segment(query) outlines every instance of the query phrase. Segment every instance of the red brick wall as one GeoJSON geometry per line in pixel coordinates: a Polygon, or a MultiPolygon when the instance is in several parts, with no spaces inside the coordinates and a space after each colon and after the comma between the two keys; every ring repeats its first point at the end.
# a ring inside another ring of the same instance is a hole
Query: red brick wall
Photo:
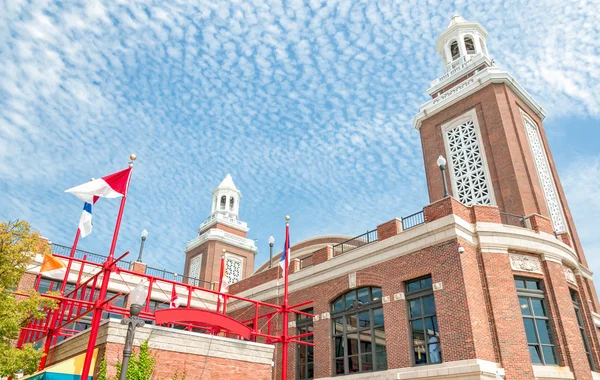
{"type": "Polygon", "coordinates": [[[377,226],[377,231],[378,241],[381,241],[396,235],[402,231],[402,221],[396,218],[384,223],[377,226]]]}
{"type": "Polygon", "coordinates": [[[220,223],[216,223],[208,228],[203,230],[199,232],[199,236],[200,235],[210,229],[219,229],[233,234],[238,236],[245,237],[247,236],[246,232],[242,231],[220,223]]]}
{"type": "Polygon", "coordinates": [[[487,206],[475,205],[471,206],[472,216],[472,220],[478,222],[498,223],[500,224],[502,223],[499,211],[496,206],[487,206]]]}
{"type": "Polygon", "coordinates": [[[432,203],[423,208],[425,221],[429,222],[454,214],[466,221],[471,222],[472,220],[471,210],[452,197],[448,197],[432,203]]]}
{"type": "Polygon", "coordinates": [[[552,223],[549,218],[538,214],[534,214],[529,216],[528,217],[529,221],[533,230],[537,232],[544,232],[550,234],[554,234],[552,223]]]}
{"type": "MultiPolygon", "coordinates": [[[[161,379],[172,379],[176,373],[180,380],[184,372],[188,379],[198,379],[203,372],[203,379],[209,380],[226,379],[247,379],[270,380],[271,370],[271,366],[267,364],[252,363],[244,361],[205,356],[153,349],[151,348],[151,354],[155,355],[155,363],[154,378],[161,379]]],[[[116,376],[116,363],[122,359],[123,344],[107,343],[104,348],[108,366],[107,373],[108,377],[116,376]]],[[[135,351],[139,351],[136,346],[135,351]]]]}
{"type": "Polygon", "coordinates": [[[312,266],[317,265],[325,262],[329,260],[333,255],[333,253],[332,246],[327,246],[315,251],[312,255],[312,266]]]}

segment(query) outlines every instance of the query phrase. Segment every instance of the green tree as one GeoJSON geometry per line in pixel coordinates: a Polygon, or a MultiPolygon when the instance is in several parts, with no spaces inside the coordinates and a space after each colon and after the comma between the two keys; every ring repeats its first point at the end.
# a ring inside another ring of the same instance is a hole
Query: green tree
{"type": "Polygon", "coordinates": [[[43,353],[37,350],[30,344],[26,344],[19,349],[14,346],[21,330],[31,319],[40,318],[45,315],[44,307],[55,308],[55,301],[43,298],[32,289],[24,292],[29,293],[26,297],[14,295],[14,292],[27,267],[33,260],[37,253],[44,254],[51,250],[46,240],[41,239],[38,232],[32,232],[29,222],[17,220],[9,222],[0,222],[0,377],[7,376],[13,376],[18,372],[22,371],[26,374],[35,372],[43,353]]]}

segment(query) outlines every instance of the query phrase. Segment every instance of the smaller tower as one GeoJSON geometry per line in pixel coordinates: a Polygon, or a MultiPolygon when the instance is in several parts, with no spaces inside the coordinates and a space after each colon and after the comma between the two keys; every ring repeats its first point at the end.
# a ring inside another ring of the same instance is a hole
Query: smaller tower
{"type": "Polygon", "coordinates": [[[211,214],[207,220],[200,225],[197,237],[189,241],[185,249],[186,257],[184,272],[186,282],[203,287],[212,288],[219,280],[221,257],[225,257],[225,273],[230,285],[231,284],[251,275],[254,269],[254,258],[258,250],[253,240],[246,237],[248,230],[247,223],[239,220],[239,206],[242,195],[235,185],[230,174],[229,173],[213,191],[211,214]]]}
{"type": "Polygon", "coordinates": [[[456,14],[451,20],[447,29],[439,36],[436,48],[441,57],[444,68],[447,73],[476,57],[478,58],[483,57],[489,58],[485,41],[487,34],[486,30],[477,22],[469,22],[460,16],[456,14]]]}
{"type": "Polygon", "coordinates": [[[241,198],[241,192],[236,187],[230,174],[228,174],[219,185],[219,186],[212,191],[213,199],[211,217],[215,216],[217,213],[233,219],[237,220],[239,211],[239,202],[241,198]]]}

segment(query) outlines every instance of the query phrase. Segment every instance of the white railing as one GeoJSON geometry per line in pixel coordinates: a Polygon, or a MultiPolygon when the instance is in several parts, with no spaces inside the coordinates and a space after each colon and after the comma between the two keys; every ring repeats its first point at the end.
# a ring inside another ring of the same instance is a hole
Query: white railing
{"type": "Polygon", "coordinates": [[[430,83],[430,87],[433,87],[451,77],[462,71],[469,66],[481,56],[481,54],[477,54],[475,55],[468,55],[465,57],[460,57],[450,63],[446,67],[446,73],[442,76],[434,80],[430,83]]]}

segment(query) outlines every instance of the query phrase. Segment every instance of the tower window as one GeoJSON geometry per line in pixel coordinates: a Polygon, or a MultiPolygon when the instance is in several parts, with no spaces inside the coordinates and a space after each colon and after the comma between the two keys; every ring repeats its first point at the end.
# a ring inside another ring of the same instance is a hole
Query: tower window
{"type": "Polygon", "coordinates": [[[226,198],[227,200],[226,196],[222,196],[221,199],[220,204],[220,208],[221,210],[225,210],[226,206],[226,198]]]}
{"type": "Polygon", "coordinates": [[[232,195],[232,197],[230,197],[230,206],[229,204],[230,211],[234,211],[234,205],[235,199],[232,195]]]}
{"type": "Polygon", "coordinates": [[[484,157],[480,142],[479,134],[475,122],[476,115],[473,109],[469,118],[451,126],[446,128],[445,132],[445,136],[450,164],[454,194],[460,202],[466,205],[492,205],[492,200],[491,187],[489,183],[487,169],[484,161],[484,157]]]}
{"type": "Polygon", "coordinates": [[[557,365],[553,334],[548,311],[546,304],[541,280],[526,278],[516,278],[515,281],[519,301],[532,364],[557,365]]]}
{"type": "Polygon", "coordinates": [[[227,278],[229,286],[230,285],[239,281],[242,279],[242,259],[240,258],[230,256],[226,256],[225,263],[225,275],[227,278]]]}
{"type": "Polygon", "coordinates": [[[375,287],[366,287],[352,290],[336,299],[331,305],[333,357],[333,375],[342,375],[363,372],[386,370],[387,366],[386,341],[384,323],[384,319],[381,296],[381,288],[375,287]]]}
{"type": "Polygon", "coordinates": [[[543,144],[536,124],[522,112],[523,120],[537,171],[539,179],[546,201],[548,209],[553,225],[555,232],[562,232],[566,231],[565,223],[553,176],[548,162],[543,144]]]}
{"type": "Polygon", "coordinates": [[[452,60],[455,60],[459,58],[460,57],[460,53],[458,43],[457,41],[453,41],[450,46],[450,50],[452,58],[452,60]]]}
{"type": "Polygon", "coordinates": [[[476,52],[473,40],[471,37],[465,37],[464,40],[467,53],[468,54],[475,54],[476,52]]]}

